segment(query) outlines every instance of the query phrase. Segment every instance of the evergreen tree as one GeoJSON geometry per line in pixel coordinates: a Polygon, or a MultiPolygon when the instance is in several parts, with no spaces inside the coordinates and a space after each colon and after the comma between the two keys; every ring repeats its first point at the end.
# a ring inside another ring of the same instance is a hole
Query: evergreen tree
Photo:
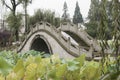
{"type": "MultiPolygon", "coordinates": [[[[87,30],[86,31],[92,36],[96,38],[97,36],[98,23],[100,22],[100,17],[101,19],[99,9],[101,6],[102,8],[101,4],[102,0],[101,1],[99,0],[91,0],[91,3],[88,15],[89,22],[87,24],[86,22],[87,30]]],[[[107,0],[106,0],[106,4],[104,5],[106,13],[107,19],[107,23],[109,27],[108,26],[106,31],[107,35],[106,33],[107,39],[111,39],[112,37],[110,33],[113,29],[112,26],[112,21],[111,10],[112,8],[110,7],[112,7],[111,3],[112,5],[111,1],[107,0]]]]}
{"type": "Polygon", "coordinates": [[[112,1],[107,0],[106,10],[108,18],[108,20],[109,32],[112,32],[113,31],[112,20],[113,22],[112,17],[112,1]]]}
{"type": "Polygon", "coordinates": [[[89,21],[88,23],[85,23],[85,26],[88,28],[86,30],[89,34],[90,35],[95,38],[97,37],[96,33],[97,34],[98,23],[99,19],[99,11],[98,13],[100,1],[98,0],[91,0],[91,3],[90,8],[88,13],[88,17],[86,17],[90,20],[89,21]]]}
{"type": "Polygon", "coordinates": [[[90,8],[88,14],[88,19],[91,21],[98,21],[99,20],[99,16],[97,15],[99,15],[98,8],[99,10],[99,5],[100,1],[98,0],[91,0],[91,3],[90,8]]]}
{"type": "Polygon", "coordinates": [[[115,71],[120,71],[120,66],[119,68],[120,64],[120,60],[119,56],[120,54],[119,50],[120,46],[119,39],[120,41],[120,4],[119,0],[112,0],[112,12],[113,26],[114,27],[113,34],[114,39],[114,43],[113,47],[114,45],[114,51],[113,49],[114,52],[113,53],[115,54],[116,64],[117,62],[116,67],[117,70],[115,71]]]}
{"type": "Polygon", "coordinates": [[[80,9],[78,3],[79,2],[76,2],[76,6],[73,18],[73,23],[76,24],[84,22],[83,21],[82,15],[80,11],[80,9]]]}
{"type": "Polygon", "coordinates": [[[69,19],[69,14],[67,13],[68,9],[67,4],[68,3],[64,2],[63,10],[64,12],[62,16],[63,21],[67,22],[71,21],[69,19]]]}
{"type": "MultiPolygon", "coordinates": [[[[100,44],[103,49],[107,49],[107,36],[108,32],[107,34],[108,30],[108,18],[106,10],[106,6],[107,0],[102,0],[100,4],[99,12],[100,20],[99,18],[99,23],[98,27],[99,25],[98,32],[99,35],[98,36],[101,41],[100,44]]],[[[103,51],[103,53],[104,53],[104,52],[103,51]]],[[[104,56],[104,55],[103,54],[103,56],[104,56]]]]}

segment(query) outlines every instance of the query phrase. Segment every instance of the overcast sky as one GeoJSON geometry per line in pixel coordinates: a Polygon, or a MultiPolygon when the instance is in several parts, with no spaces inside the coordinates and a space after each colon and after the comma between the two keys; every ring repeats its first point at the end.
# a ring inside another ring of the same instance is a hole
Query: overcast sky
{"type": "Polygon", "coordinates": [[[69,12],[71,19],[73,17],[74,11],[76,5],[76,1],[78,1],[81,13],[85,19],[87,17],[90,5],[90,0],[33,0],[32,4],[29,5],[28,9],[28,13],[31,15],[33,15],[34,11],[35,11],[40,8],[43,9],[49,9],[56,12],[57,15],[60,16],[63,14],[63,10],[62,12],[63,8],[63,5],[65,1],[66,1],[68,8],[68,14],[69,12]]]}
{"type": "MultiPolygon", "coordinates": [[[[68,8],[68,13],[70,14],[70,18],[74,17],[73,16],[76,4],[76,1],[78,1],[81,13],[82,14],[84,19],[87,17],[90,6],[90,1],[92,0],[32,0],[32,4],[29,4],[28,9],[28,14],[33,15],[36,10],[39,9],[50,9],[50,10],[55,12],[57,15],[57,17],[58,15],[60,18],[63,13],[63,6],[65,1],[66,1],[68,8]]],[[[18,10],[23,12],[22,6],[20,7],[21,6],[17,7],[18,10]]]]}

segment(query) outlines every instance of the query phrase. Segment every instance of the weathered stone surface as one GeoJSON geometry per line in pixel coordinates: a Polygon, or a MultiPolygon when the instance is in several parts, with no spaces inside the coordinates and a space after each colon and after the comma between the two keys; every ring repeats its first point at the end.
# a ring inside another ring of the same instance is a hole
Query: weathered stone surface
{"type": "Polygon", "coordinates": [[[73,58],[81,55],[82,54],[86,54],[87,57],[92,57],[92,51],[97,50],[95,51],[99,51],[100,49],[100,47],[97,42],[95,42],[93,38],[88,35],[84,30],[80,30],[76,27],[78,26],[70,25],[70,24],[59,26],[61,27],[57,29],[48,23],[43,22],[39,22],[41,23],[38,23],[32,28],[30,32],[27,36],[26,38],[20,46],[18,50],[18,52],[22,52],[29,51],[31,47],[31,45],[36,36],[37,35],[42,36],[44,41],[45,41],[49,48],[50,52],[55,53],[53,54],[57,54],[62,58],[73,58]],[[83,42],[89,46],[94,45],[92,47],[92,48],[89,47],[89,50],[86,50],[83,45],[83,47],[82,47],[72,43],[70,39],[69,38],[67,39],[64,37],[63,36],[61,33],[61,31],[69,31],[73,33],[83,40],[83,42]]]}

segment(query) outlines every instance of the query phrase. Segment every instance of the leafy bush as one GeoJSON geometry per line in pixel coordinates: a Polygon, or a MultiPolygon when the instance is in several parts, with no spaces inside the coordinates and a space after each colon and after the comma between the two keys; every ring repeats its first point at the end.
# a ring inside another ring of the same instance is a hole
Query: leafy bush
{"type": "MultiPolygon", "coordinates": [[[[114,60],[108,60],[110,59],[106,58],[104,65],[103,67],[100,62],[90,61],[86,61],[85,59],[85,55],[81,55],[80,57],[70,60],[64,59],[60,59],[57,55],[53,55],[49,57],[44,58],[40,55],[44,53],[38,53],[40,54],[36,53],[38,52],[32,51],[22,54],[17,54],[17,62],[13,64],[9,61],[6,59],[9,59],[7,53],[11,56],[12,55],[13,57],[13,51],[12,53],[4,51],[3,50],[2,54],[0,52],[0,55],[2,55],[0,58],[0,80],[101,80],[114,80],[118,78],[119,74],[119,72],[114,72],[114,66],[115,64],[114,60]],[[107,77],[105,76],[109,74],[111,76],[107,77]],[[101,72],[104,71],[104,74],[101,72]],[[113,76],[112,78],[110,77],[113,76]],[[113,73],[115,74],[112,74],[113,73]]],[[[15,58],[10,58],[14,60],[15,58]]]]}

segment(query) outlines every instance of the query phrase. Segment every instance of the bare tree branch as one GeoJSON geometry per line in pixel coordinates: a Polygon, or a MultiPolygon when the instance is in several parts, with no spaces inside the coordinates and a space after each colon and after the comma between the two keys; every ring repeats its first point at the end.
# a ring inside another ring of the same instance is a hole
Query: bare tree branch
{"type": "Polygon", "coordinates": [[[15,5],[17,6],[22,2],[19,2],[15,5]]]}
{"type": "Polygon", "coordinates": [[[13,0],[10,0],[12,5],[14,5],[13,0]]]}
{"type": "Polygon", "coordinates": [[[5,1],[3,1],[3,5],[4,5],[12,11],[12,8],[10,6],[9,7],[5,1]]]}

